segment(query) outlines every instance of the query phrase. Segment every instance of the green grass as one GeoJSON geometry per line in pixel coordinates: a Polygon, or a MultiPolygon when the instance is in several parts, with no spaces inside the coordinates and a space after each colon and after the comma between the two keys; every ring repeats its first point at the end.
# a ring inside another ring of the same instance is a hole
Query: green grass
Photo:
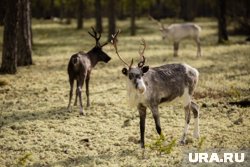
{"type": "MultiPolygon", "coordinates": [[[[180,45],[179,58],[173,58],[172,45],[166,41],[162,41],[158,28],[147,19],[141,19],[137,21],[138,35],[134,37],[129,36],[129,20],[118,22],[118,26],[122,31],[119,37],[118,47],[121,56],[127,61],[139,59],[138,51],[141,38],[145,39],[148,46],[145,52],[146,64],[150,66],[156,66],[174,62],[187,63],[199,70],[200,78],[194,98],[201,108],[200,123],[201,139],[197,140],[192,137],[193,125],[192,119],[188,137],[188,144],[184,146],[175,145],[168,154],[160,155],[150,148],[146,148],[145,159],[141,159],[141,151],[138,144],[139,134],[139,121],[138,112],[127,105],[125,80],[121,72],[123,65],[117,57],[111,45],[103,48],[112,58],[109,64],[99,63],[93,71],[90,82],[90,92],[91,108],[84,108],[85,116],[79,116],[79,107],[74,107],[72,113],[67,112],[66,107],[68,102],[69,84],[66,70],[68,61],[71,55],[81,50],[88,51],[96,42],[86,33],[94,23],[93,19],[85,20],[85,28],[79,31],[75,29],[75,24],[69,25],[61,25],[50,21],[34,20],[33,25],[34,44],[33,53],[34,65],[27,67],[19,67],[17,75],[0,75],[0,104],[0,166],[15,166],[19,164],[26,166],[130,166],[181,166],[187,150],[212,150],[218,148],[237,151],[249,149],[250,145],[250,118],[249,107],[245,108],[229,105],[228,102],[250,98],[250,67],[249,44],[238,44],[246,38],[242,36],[230,36],[230,42],[225,45],[217,45],[216,21],[202,18],[196,21],[202,28],[202,58],[196,58],[196,48],[193,41],[183,41],[180,45]]],[[[180,104],[172,105],[165,104],[160,106],[161,123],[166,142],[169,143],[181,137],[184,125],[184,111],[180,104]]],[[[153,119],[149,110],[146,122],[145,142],[148,144],[156,142],[157,135],[153,119]]],[[[107,24],[105,28],[102,41],[107,40],[107,24]]],[[[2,44],[3,27],[0,27],[0,44],[2,44]]],[[[83,92],[83,102],[86,107],[85,90],[83,92]]],[[[169,18],[165,23],[170,23],[169,18]]]]}

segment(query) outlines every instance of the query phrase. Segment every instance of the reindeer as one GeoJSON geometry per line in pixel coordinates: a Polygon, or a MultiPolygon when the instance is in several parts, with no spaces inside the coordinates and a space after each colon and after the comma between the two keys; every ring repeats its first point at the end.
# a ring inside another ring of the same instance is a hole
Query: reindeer
{"type": "MultiPolygon", "coordinates": [[[[116,51],[116,53],[121,61],[125,64],[126,68],[122,68],[122,73],[126,76],[127,80],[127,91],[130,105],[136,106],[139,112],[140,120],[140,138],[141,148],[145,149],[144,141],[145,125],[146,111],[148,107],[151,111],[155,122],[156,129],[159,135],[163,134],[162,133],[158,108],[159,104],[166,102],[170,102],[180,97],[183,99],[184,108],[185,114],[185,125],[183,134],[181,138],[180,143],[185,144],[185,143],[190,121],[190,111],[192,111],[194,115],[194,137],[199,138],[199,108],[197,104],[193,102],[192,97],[193,93],[198,81],[198,77],[199,73],[196,69],[186,64],[167,64],[162,66],[149,68],[149,66],[145,66],[145,59],[144,52],[146,47],[146,43],[143,39],[142,44],[144,46],[143,50],[139,50],[139,54],[141,58],[140,62],[138,63],[137,67],[133,67],[133,58],[129,66],[121,57],[118,52],[115,40],[112,41],[112,42],[116,51]]],[[[119,32],[114,35],[116,37],[119,32]]]]}
{"type": "Polygon", "coordinates": [[[71,106],[71,101],[73,94],[73,90],[74,80],[78,81],[77,82],[76,94],[75,101],[74,105],[77,105],[77,99],[79,95],[80,109],[80,114],[83,115],[82,98],[82,87],[85,81],[86,83],[86,89],[87,103],[87,107],[91,106],[90,105],[89,94],[89,85],[90,75],[92,70],[99,61],[104,61],[102,62],[108,63],[111,59],[106,53],[102,51],[102,47],[103,47],[109,43],[105,41],[105,43],[101,45],[99,41],[101,37],[101,34],[97,33],[93,27],[92,28],[93,33],[89,32],[88,33],[95,39],[96,43],[96,44],[91,50],[86,53],[82,52],[78,52],[78,53],[72,55],[69,61],[68,66],[68,72],[70,87],[68,110],[71,111],[70,104],[71,106]]]}
{"type": "Polygon", "coordinates": [[[201,50],[200,37],[201,27],[196,24],[192,23],[173,24],[166,26],[159,21],[150,16],[149,17],[150,19],[156,22],[157,22],[160,27],[160,31],[162,32],[162,38],[163,40],[167,38],[168,40],[173,42],[174,53],[174,57],[177,57],[178,55],[179,43],[184,39],[192,39],[196,42],[197,48],[197,57],[200,57],[201,55],[201,50]]]}

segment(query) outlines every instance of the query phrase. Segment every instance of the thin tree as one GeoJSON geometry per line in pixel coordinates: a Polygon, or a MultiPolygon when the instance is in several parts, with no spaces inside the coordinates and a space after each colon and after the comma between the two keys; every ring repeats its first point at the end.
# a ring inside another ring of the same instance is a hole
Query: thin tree
{"type": "Polygon", "coordinates": [[[2,58],[1,73],[15,74],[17,70],[17,33],[16,31],[17,27],[18,5],[18,1],[20,0],[9,0],[7,1],[6,2],[6,12],[4,24],[3,46],[2,58]]]}
{"type": "Polygon", "coordinates": [[[218,43],[225,43],[223,42],[228,41],[227,25],[226,20],[226,0],[217,0],[218,12],[217,16],[218,22],[218,43]]]}
{"type": "Polygon", "coordinates": [[[184,18],[184,21],[193,21],[195,16],[193,15],[195,15],[194,11],[196,10],[194,10],[196,2],[195,0],[180,0],[180,7],[181,5],[180,12],[180,16],[183,20],[184,18]]]}
{"type": "Polygon", "coordinates": [[[1,0],[0,3],[0,26],[4,25],[4,21],[5,9],[5,0],[1,0]]]}
{"type": "Polygon", "coordinates": [[[102,24],[102,14],[101,10],[102,10],[101,4],[101,0],[95,0],[95,14],[96,24],[96,28],[97,32],[102,33],[103,29],[102,24]]]}
{"type": "Polygon", "coordinates": [[[77,29],[82,29],[83,27],[83,8],[84,8],[83,4],[83,0],[78,0],[77,6],[78,4],[77,17],[77,29]]]}
{"type": "Polygon", "coordinates": [[[112,34],[115,34],[116,28],[116,19],[115,14],[116,16],[115,12],[116,0],[109,0],[108,3],[108,26],[109,24],[108,33],[108,40],[111,40],[112,34]]]}
{"type": "Polygon", "coordinates": [[[130,0],[131,2],[131,34],[132,36],[136,35],[136,26],[135,22],[136,12],[136,0],[130,0]]]}
{"type": "Polygon", "coordinates": [[[60,21],[62,24],[65,16],[65,4],[64,0],[60,0],[60,21]]]}
{"type": "Polygon", "coordinates": [[[50,16],[51,18],[55,17],[55,5],[54,0],[50,0],[50,16]]]}
{"type": "Polygon", "coordinates": [[[31,65],[32,63],[32,48],[31,31],[31,27],[30,8],[30,0],[20,0],[18,4],[18,17],[17,36],[17,65],[20,66],[24,66],[31,65]]]}

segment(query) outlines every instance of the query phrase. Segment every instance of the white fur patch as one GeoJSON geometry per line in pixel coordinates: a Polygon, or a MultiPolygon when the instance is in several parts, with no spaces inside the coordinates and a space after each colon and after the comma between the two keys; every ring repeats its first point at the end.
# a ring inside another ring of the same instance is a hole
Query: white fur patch
{"type": "Polygon", "coordinates": [[[192,73],[194,73],[197,78],[198,81],[199,74],[198,70],[194,68],[189,65],[185,64],[183,64],[186,68],[187,73],[188,71],[192,71],[192,73]]]}
{"type": "Polygon", "coordinates": [[[191,102],[191,98],[189,94],[189,89],[187,88],[185,88],[184,91],[182,98],[183,98],[183,103],[184,107],[190,104],[191,102]]]}
{"type": "Polygon", "coordinates": [[[137,79],[137,81],[139,93],[144,93],[146,91],[146,87],[144,82],[142,78],[141,79],[137,79]]]}
{"type": "Polygon", "coordinates": [[[198,134],[200,134],[199,129],[199,118],[195,118],[194,121],[194,131],[193,135],[195,138],[199,138],[200,135],[198,134]]]}
{"type": "Polygon", "coordinates": [[[143,91],[141,94],[137,89],[136,89],[134,85],[131,81],[131,80],[128,79],[127,82],[127,88],[128,98],[128,102],[131,107],[135,107],[136,106],[140,103],[143,103],[145,98],[146,87],[144,83],[142,79],[141,78],[142,82],[141,82],[138,83],[138,89],[139,87],[144,90],[143,91]]]}

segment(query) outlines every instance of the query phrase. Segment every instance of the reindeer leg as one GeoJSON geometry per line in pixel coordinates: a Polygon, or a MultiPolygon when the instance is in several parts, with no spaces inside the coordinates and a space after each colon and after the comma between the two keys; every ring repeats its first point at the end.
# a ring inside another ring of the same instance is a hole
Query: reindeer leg
{"type": "Polygon", "coordinates": [[[77,100],[79,95],[78,92],[79,82],[77,81],[76,95],[75,98],[74,106],[77,106],[77,100]]]}
{"type": "Polygon", "coordinates": [[[197,45],[197,57],[201,57],[201,51],[200,40],[198,36],[195,40],[195,41],[197,45]]]}
{"type": "Polygon", "coordinates": [[[87,75],[86,80],[86,89],[87,103],[87,107],[91,106],[90,105],[89,94],[89,85],[90,75],[91,74],[87,75]]]}
{"type": "Polygon", "coordinates": [[[73,93],[74,79],[70,78],[69,80],[70,84],[70,88],[69,99],[68,107],[67,108],[70,113],[71,109],[70,107],[73,94],[73,93]]]}
{"type": "Polygon", "coordinates": [[[178,57],[178,52],[179,46],[179,42],[174,42],[174,57],[178,57]]]}
{"type": "Polygon", "coordinates": [[[79,82],[77,90],[78,89],[79,100],[80,106],[80,115],[84,115],[83,111],[82,98],[82,87],[84,83],[84,80],[80,79],[79,82]]]}
{"type": "Polygon", "coordinates": [[[156,129],[158,134],[161,135],[162,132],[161,131],[160,119],[158,110],[158,106],[152,106],[151,108],[150,106],[151,112],[152,112],[155,123],[156,129]]]}
{"type": "Polygon", "coordinates": [[[199,138],[200,134],[199,136],[199,108],[197,104],[192,101],[191,104],[191,109],[194,115],[194,131],[193,135],[195,138],[199,138]]]}
{"type": "Polygon", "coordinates": [[[190,120],[190,104],[191,106],[190,102],[188,105],[184,107],[185,113],[185,125],[183,134],[182,138],[180,142],[181,144],[185,144],[186,140],[186,136],[188,131],[190,120]]]}
{"type": "Polygon", "coordinates": [[[140,119],[140,138],[141,148],[145,149],[143,148],[145,148],[144,141],[145,126],[146,112],[146,107],[141,104],[140,103],[137,107],[138,111],[139,111],[140,119]]]}

